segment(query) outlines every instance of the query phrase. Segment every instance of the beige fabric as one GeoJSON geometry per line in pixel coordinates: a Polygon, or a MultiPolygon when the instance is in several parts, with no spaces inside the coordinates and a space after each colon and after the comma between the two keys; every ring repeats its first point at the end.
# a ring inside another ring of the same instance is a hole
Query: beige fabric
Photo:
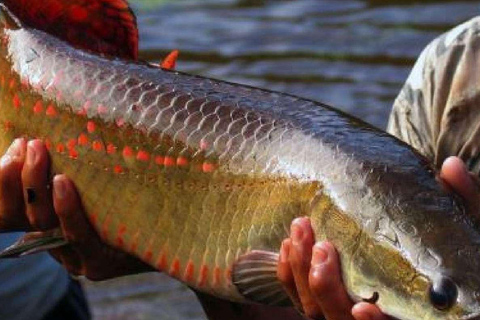
{"type": "Polygon", "coordinates": [[[480,169],[480,16],[457,27],[436,39],[426,47],[417,61],[409,77],[394,104],[387,129],[392,134],[412,145],[423,154],[435,162],[438,168],[449,155],[458,155],[465,161],[470,169],[478,174],[480,169]]]}

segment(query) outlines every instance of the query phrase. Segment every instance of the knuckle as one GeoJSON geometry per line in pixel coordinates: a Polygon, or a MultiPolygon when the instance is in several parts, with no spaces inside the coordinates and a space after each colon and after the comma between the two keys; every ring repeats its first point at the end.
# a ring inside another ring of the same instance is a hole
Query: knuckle
{"type": "Polygon", "coordinates": [[[312,269],[309,275],[309,285],[311,292],[320,297],[321,297],[326,293],[327,293],[333,289],[331,285],[332,282],[328,276],[324,276],[321,271],[322,270],[312,269]]]}
{"type": "Polygon", "coordinates": [[[289,284],[290,284],[291,280],[290,273],[288,269],[289,268],[288,264],[280,263],[282,264],[279,264],[277,272],[277,277],[280,283],[285,286],[289,284]]]}

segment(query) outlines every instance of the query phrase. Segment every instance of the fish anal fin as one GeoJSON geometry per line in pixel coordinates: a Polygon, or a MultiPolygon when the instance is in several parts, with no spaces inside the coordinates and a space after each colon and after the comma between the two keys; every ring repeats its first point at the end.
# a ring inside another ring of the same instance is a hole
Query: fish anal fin
{"type": "Polygon", "coordinates": [[[29,232],[24,235],[17,241],[12,245],[7,248],[0,253],[0,259],[5,258],[14,258],[37,253],[41,252],[62,246],[67,244],[67,242],[64,238],[59,228],[46,231],[41,231],[29,232]]]}
{"type": "Polygon", "coordinates": [[[292,306],[291,301],[277,277],[278,254],[272,252],[266,251],[255,250],[241,256],[234,262],[232,272],[232,281],[240,293],[247,299],[257,303],[275,306],[292,306]]]}
{"type": "Polygon", "coordinates": [[[67,1],[61,0],[2,0],[7,8],[26,26],[44,31],[61,39],[79,48],[110,56],[136,60],[138,56],[138,31],[135,17],[126,0],[71,0],[67,1]]]}

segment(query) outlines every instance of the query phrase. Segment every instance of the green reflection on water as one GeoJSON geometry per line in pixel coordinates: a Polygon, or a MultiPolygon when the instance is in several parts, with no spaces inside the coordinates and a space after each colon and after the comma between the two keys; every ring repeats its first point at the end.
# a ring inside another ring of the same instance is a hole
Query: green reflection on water
{"type": "Polygon", "coordinates": [[[175,0],[129,0],[130,3],[137,7],[141,9],[156,7],[169,2],[173,2],[175,0]]]}

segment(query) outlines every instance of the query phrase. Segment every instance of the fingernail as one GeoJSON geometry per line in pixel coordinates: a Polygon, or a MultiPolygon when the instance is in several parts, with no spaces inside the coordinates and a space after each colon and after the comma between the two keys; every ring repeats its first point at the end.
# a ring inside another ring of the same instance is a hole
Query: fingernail
{"type": "Polygon", "coordinates": [[[312,263],[311,261],[312,266],[320,265],[326,262],[328,258],[328,251],[324,243],[320,243],[316,243],[313,248],[312,257],[312,263]]]}
{"type": "Polygon", "coordinates": [[[64,199],[66,194],[66,187],[64,181],[58,177],[58,176],[54,178],[53,182],[54,190],[54,194],[57,199],[64,199]]]}
{"type": "Polygon", "coordinates": [[[6,155],[2,156],[0,163],[0,166],[3,168],[7,167],[12,161],[12,157],[8,154],[4,154],[6,155]]]}
{"type": "Polygon", "coordinates": [[[22,154],[22,150],[21,146],[23,138],[18,138],[17,139],[16,138],[8,149],[6,153],[12,157],[20,157],[22,154]]]}
{"type": "Polygon", "coordinates": [[[29,141],[27,145],[27,152],[26,161],[27,165],[32,166],[35,164],[36,158],[36,153],[33,141],[29,141]]]}
{"type": "Polygon", "coordinates": [[[300,225],[293,223],[292,225],[291,236],[293,243],[298,244],[302,241],[304,234],[304,233],[300,225]]]}

